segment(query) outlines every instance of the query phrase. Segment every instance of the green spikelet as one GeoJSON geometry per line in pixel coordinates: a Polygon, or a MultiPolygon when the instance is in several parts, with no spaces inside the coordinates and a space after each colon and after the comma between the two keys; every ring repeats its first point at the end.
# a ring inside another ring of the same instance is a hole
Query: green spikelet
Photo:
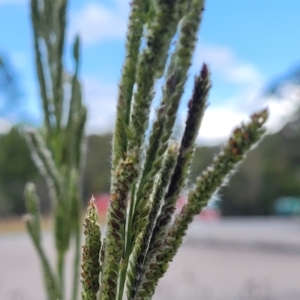
{"type": "Polygon", "coordinates": [[[122,75],[119,87],[119,91],[117,109],[116,125],[114,133],[113,144],[113,166],[116,167],[120,159],[124,159],[124,156],[127,150],[127,135],[126,128],[128,127],[130,120],[131,105],[134,83],[135,85],[135,79],[137,67],[137,62],[139,54],[139,50],[143,33],[143,25],[145,21],[145,17],[148,6],[148,0],[133,0],[131,4],[131,12],[128,23],[128,28],[126,46],[127,53],[123,67],[122,75]]]}
{"type": "Polygon", "coordinates": [[[98,298],[96,296],[99,289],[99,277],[100,269],[99,254],[101,247],[101,233],[100,228],[98,222],[98,213],[93,197],[89,204],[84,223],[84,228],[85,242],[83,246],[82,261],[82,274],[81,272],[83,290],[81,295],[83,300],[95,300],[98,298]]]}
{"type": "Polygon", "coordinates": [[[172,259],[181,243],[184,235],[188,226],[191,222],[194,216],[200,213],[203,207],[205,207],[211,197],[222,185],[235,170],[238,163],[242,161],[247,151],[256,143],[260,140],[265,131],[264,125],[268,117],[268,113],[267,110],[263,110],[251,116],[251,121],[247,124],[243,124],[239,127],[235,129],[227,144],[224,147],[220,154],[215,157],[213,164],[206,169],[197,180],[196,186],[189,194],[187,203],[175,220],[174,224],[170,230],[166,242],[170,251],[169,254],[168,260],[172,259]]]}
{"type": "Polygon", "coordinates": [[[46,146],[46,143],[43,136],[39,132],[35,130],[26,130],[24,134],[31,151],[32,151],[32,155],[36,165],[48,184],[50,189],[50,193],[52,194],[52,198],[56,201],[60,201],[60,197],[59,197],[62,193],[61,180],[60,175],[55,164],[53,156],[49,150],[46,146]]]}
{"type": "Polygon", "coordinates": [[[154,290],[156,283],[154,279],[156,270],[155,267],[159,268],[161,265],[156,264],[156,260],[161,258],[158,254],[162,246],[171,222],[173,214],[175,211],[177,201],[179,197],[187,176],[189,167],[193,156],[195,140],[197,136],[205,108],[206,108],[207,99],[210,86],[209,73],[206,65],[204,65],[199,75],[195,79],[194,90],[193,95],[189,103],[189,110],[185,130],[183,135],[175,168],[171,178],[167,193],[164,198],[165,200],[160,213],[156,221],[145,262],[145,268],[146,272],[143,276],[141,287],[147,287],[147,289],[141,289],[139,296],[142,299],[146,294],[150,295],[154,290]]]}
{"type": "MultiPolygon", "coordinates": [[[[184,91],[184,87],[187,77],[187,71],[191,64],[191,60],[197,40],[197,36],[203,5],[203,1],[194,1],[188,13],[182,20],[179,36],[174,53],[171,57],[169,65],[166,72],[166,82],[163,91],[163,96],[160,107],[157,111],[157,119],[153,126],[148,147],[142,177],[139,186],[136,198],[136,209],[139,213],[139,217],[134,216],[134,223],[138,229],[143,227],[145,222],[145,218],[141,218],[140,216],[147,216],[146,206],[147,200],[152,191],[155,178],[162,166],[163,155],[167,148],[168,141],[172,133],[180,100],[184,91]]],[[[175,1],[174,6],[174,28],[176,28],[183,15],[182,12],[187,8],[187,1],[175,1]]],[[[175,33],[172,28],[169,32],[175,33]]]]}
{"type": "Polygon", "coordinates": [[[115,171],[110,203],[108,214],[108,219],[106,241],[106,247],[104,257],[103,277],[102,280],[103,284],[101,288],[102,290],[101,300],[106,300],[115,299],[117,295],[118,276],[120,268],[120,264],[124,250],[125,238],[126,211],[128,198],[133,182],[137,175],[136,165],[132,164],[136,161],[136,153],[134,152],[127,156],[125,161],[121,161],[115,171]]]}
{"type": "Polygon", "coordinates": [[[146,226],[144,228],[140,233],[136,240],[131,259],[130,266],[128,270],[127,294],[127,298],[132,300],[139,299],[137,296],[138,291],[141,280],[141,277],[145,271],[144,268],[144,263],[146,256],[149,243],[155,223],[161,204],[162,200],[164,196],[172,173],[175,165],[176,159],[178,152],[178,147],[176,143],[172,143],[168,149],[165,159],[163,168],[161,172],[160,177],[155,190],[152,201],[150,205],[150,210],[146,226]]]}
{"type": "Polygon", "coordinates": [[[195,188],[189,193],[188,202],[183,208],[181,212],[175,219],[174,223],[168,232],[167,238],[162,246],[156,251],[154,260],[152,258],[152,273],[146,274],[146,279],[148,279],[148,285],[145,280],[148,290],[143,293],[143,299],[148,299],[149,292],[154,293],[154,289],[159,279],[163,276],[167,269],[170,261],[172,260],[181,244],[189,224],[192,222],[194,216],[199,214],[204,206],[206,206],[213,193],[221,187],[223,183],[234,170],[239,162],[245,157],[245,153],[258,141],[265,132],[265,128],[262,127],[267,120],[268,114],[266,110],[264,110],[251,116],[251,122],[245,125],[243,124],[234,131],[228,142],[224,147],[222,151],[214,160],[213,164],[204,171],[198,179],[195,188]]]}
{"type": "Polygon", "coordinates": [[[26,206],[27,210],[30,215],[30,222],[28,222],[27,226],[31,228],[30,229],[29,231],[31,235],[34,240],[39,241],[41,238],[41,233],[40,214],[39,199],[36,194],[35,185],[32,183],[28,183],[25,187],[25,192],[26,206]]]}
{"type": "Polygon", "coordinates": [[[138,215],[134,216],[133,223],[136,228],[143,228],[147,222],[148,211],[147,206],[149,199],[149,195],[151,195],[153,191],[155,181],[163,165],[164,155],[168,147],[169,140],[171,135],[176,118],[178,108],[181,95],[180,90],[178,95],[177,77],[179,75],[174,71],[172,75],[167,79],[165,94],[162,100],[161,106],[157,112],[157,118],[153,125],[153,126],[149,142],[149,146],[146,153],[146,158],[142,175],[136,196],[136,204],[135,209],[138,215]]]}
{"type": "MultiPolygon", "coordinates": [[[[113,140],[110,204],[108,210],[106,235],[101,248],[101,244],[95,251],[94,264],[83,261],[83,280],[87,279],[89,271],[97,265],[97,269],[84,285],[83,299],[112,300],[121,300],[125,299],[130,300],[151,300],[159,280],[164,274],[182,242],[188,226],[232,172],[248,151],[263,135],[265,122],[268,114],[265,110],[253,115],[250,122],[236,129],[220,154],[215,159],[210,167],[202,173],[194,187],[189,194],[187,203],[179,214],[175,215],[176,203],[185,187],[194,153],[196,140],[205,110],[211,85],[208,67],[205,63],[195,78],[193,93],[188,104],[188,113],[183,134],[180,143],[172,140],[175,124],[197,40],[205,0],[132,0],[126,43],[126,54],[119,86],[116,123],[113,140]],[[153,125],[149,128],[151,106],[154,102],[155,89],[159,79],[164,76],[162,94],[153,125]],[[87,292],[87,287],[94,288],[87,292]]],[[[77,112],[78,117],[72,118],[70,131],[81,139],[87,112],[79,106],[77,112]]],[[[77,78],[79,44],[75,42],[74,51],[76,70],[72,80],[72,89],[81,92],[80,84],[77,78]]],[[[65,142],[77,151],[79,145],[76,139],[65,142]]],[[[73,110],[79,102],[81,95],[77,100],[73,98],[73,110]]],[[[85,232],[88,236],[87,241],[92,240],[89,233],[85,224],[85,232]]],[[[84,246],[84,257],[87,257],[87,246],[84,246]]],[[[69,159],[75,166],[78,159],[69,159]]],[[[70,148],[66,147],[68,155],[70,148]]]]}
{"type": "Polygon", "coordinates": [[[137,89],[134,95],[134,99],[131,116],[130,129],[132,137],[129,144],[129,149],[140,149],[144,140],[144,134],[148,125],[149,110],[154,94],[154,85],[157,78],[161,77],[162,73],[160,69],[165,60],[172,38],[176,31],[177,23],[177,5],[173,5],[178,1],[169,2],[167,1],[155,0],[155,14],[151,29],[148,33],[147,38],[146,47],[140,55],[138,62],[138,66],[136,76],[136,81],[137,89]]]}
{"type": "Polygon", "coordinates": [[[199,75],[195,79],[193,96],[189,103],[189,110],[184,133],[182,139],[175,169],[171,179],[167,194],[165,197],[165,203],[157,223],[155,231],[164,229],[169,224],[175,210],[177,199],[179,198],[181,191],[184,186],[192,159],[194,151],[196,137],[197,137],[203,116],[207,103],[207,99],[210,86],[209,72],[206,65],[204,65],[199,75]]]}

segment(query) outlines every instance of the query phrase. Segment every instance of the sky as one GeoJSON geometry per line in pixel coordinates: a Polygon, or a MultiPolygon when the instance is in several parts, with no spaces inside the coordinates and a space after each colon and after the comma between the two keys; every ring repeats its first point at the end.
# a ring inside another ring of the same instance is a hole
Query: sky
{"type": "MultiPolygon", "coordinates": [[[[180,108],[179,125],[185,121],[186,105],[192,91],[192,81],[204,61],[208,64],[212,75],[212,88],[209,99],[209,106],[206,111],[199,135],[199,142],[209,144],[217,143],[227,137],[235,126],[248,119],[248,116],[256,110],[268,106],[271,115],[268,125],[270,133],[278,130],[289,117],[299,102],[298,92],[289,90],[283,99],[264,97],[263,92],[268,84],[300,62],[300,41],[299,37],[300,19],[300,1],[290,0],[259,0],[245,1],[235,0],[225,1],[207,0],[197,46],[185,91],[180,108]]],[[[80,35],[82,42],[82,58],[80,76],[83,83],[84,100],[89,110],[87,132],[99,134],[112,130],[115,116],[117,92],[125,51],[124,47],[127,19],[129,11],[129,1],[117,0],[69,0],[67,42],[65,49],[66,70],[72,71],[71,57],[71,44],[76,34],[80,35]]],[[[17,75],[23,95],[22,99],[26,102],[29,114],[33,120],[41,121],[41,104],[38,92],[34,63],[32,33],[28,0],[0,0],[0,53],[9,59],[17,75]]],[[[11,116],[0,120],[0,128],[14,120],[11,116]]],[[[153,108],[157,107],[157,101],[153,108]]]]}

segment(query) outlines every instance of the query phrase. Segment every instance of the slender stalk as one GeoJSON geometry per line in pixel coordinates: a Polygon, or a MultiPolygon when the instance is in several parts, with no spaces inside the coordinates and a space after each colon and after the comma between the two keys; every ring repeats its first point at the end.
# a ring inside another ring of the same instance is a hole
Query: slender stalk
{"type": "Polygon", "coordinates": [[[58,285],[55,281],[55,278],[50,266],[49,261],[46,255],[44,250],[40,244],[35,244],[38,254],[42,262],[42,264],[44,272],[44,278],[46,286],[48,293],[48,300],[58,299],[62,299],[61,293],[60,293],[58,285]]]}
{"type": "MultiPolygon", "coordinates": [[[[133,225],[132,223],[133,219],[134,205],[131,205],[131,202],[129,206],[128,217],[126,223],[125,247],[125,248],[122,267],[120,269],[120,273],[118,291],[118,300],[122,300],[124,292],[124,290],[126,279],[130,255],[132,250],[133,237],[131,229],[133,225]]],[[[131,194],[133,195],[135,194],[134,189],[135,189],[135,185],[134,184],[133,189],[131,194]]]]}
{"type": "Polygon", "coordinates": [[[55,299],[60,297],[60,293],[58,289],[55,277],[51,268],[47,257],[41,243],[42,235],[41,231],[40,218],[40,214],[39,207],[40,201],[36,193],[35,187],[33,183],[28,183],[25,188],[26,207],[29,213],[25,220],[25,223],[30,236],[35,246],[42,265],[44,275],[44,279],[47,292],[49,300],[55,299]]]}
{"type": "MultiPolygon", "coordinates": [[[[73,223],[74,221],[73,230],[73,234],[75,249],[75,251],[73,263],[73,277],[72,294],[71,299],[73,300],[77,300],[78,296],[79,275],[79,271],[81,250],[81,216],[80,211],[81,213],[81,207],[79,199],[77,194],[78,192],[76,187],[74,187],[73,190],[74,193],[72,198],[73,200],[72,207],[73,223]]],[[[75,170],[73,173],[73,177],[75,177],[75,182],[77,185],[77,178],[75,170]]]]}
{"type": "Polygon", "coordinates": [[[58,253],[57,263],[58,277],[59,288],[61,297],[61,300],[65,299],[64,298],[64,265],[65,255],[62,251],[58,253]]]}
{"type": "Polygon", "coordinates": [[[80,255],[81,253],[80,249],[81,247],[81,228],[80,219],[79,217],[76,221],[75,233],[74,236],[75,250],[75,254],[73,264],[73,283],[72,288],[73,288],[72,292],[72,296],[71,299],[73,300],[77,300],[78,296],[79,276],[80,255]]]}
{"type": "Polygon", "coordinates": [[[37,251],[38,256],[41,262],[42,267],[43,271],[45,287],[46,287],[47,295],[48,300],[59,299],[61,299],[61,296],[60,291],[57,284],[55,275],[54,274],[49,263],[49,260],[45,253],[45,252],[40,242],[40,239],[35,237],[35,231],[30,214],[25,220],[26,228],[37,251]]]}

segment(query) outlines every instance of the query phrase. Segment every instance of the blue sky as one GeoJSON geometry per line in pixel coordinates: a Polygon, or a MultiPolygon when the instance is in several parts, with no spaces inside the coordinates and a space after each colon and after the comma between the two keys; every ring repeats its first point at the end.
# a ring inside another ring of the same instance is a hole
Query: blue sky
{"type": "MultiPolygon", "coordinates": [[[[203,61],[207,62],[211,70],[213,86],[210,96],[210,105],[207,111],[199,137],[204,141],[210,142],[217,141],[228,135],[233,127],[244,119],[254,110],[268,105],[271,112],[270,128],[278,129],[282,119],[286,119],[294,108],[297,99],[278,100],[261,97],[261,91],[268,83],[300,62],[300,41],[299,37],[300,19],[300,1],[290,0],[263,0],[242,1],[238,0],[224,1],[208,0],[199,35],[199,39],[190,76],[181,110],[182,114],[181,119],[184,120],[184,107],[190,91],[192,78],[199,69],[203,61]]],[[[79,33],[82,39],[82,58],[81,75],[84,85],[84,98],[90,110],[87,131],[95,133],[102,133],[113,127],[117,90],[124,54],[124,43],[129,6],[128,1],[116,0],[84,0],[69,0],[68,39],[65,55],[68,71],[72,68],[69,57],[71,52],[70,43],[75,34],[79,33]]],[[[36,119],[40,119],[40,105],[37,85],[36,85],[28,0],[0,0],[0,53],[9,58],[20,80],[21,88],[24,93],[24,100],[28,105],[30,113],[36,119]]]]}

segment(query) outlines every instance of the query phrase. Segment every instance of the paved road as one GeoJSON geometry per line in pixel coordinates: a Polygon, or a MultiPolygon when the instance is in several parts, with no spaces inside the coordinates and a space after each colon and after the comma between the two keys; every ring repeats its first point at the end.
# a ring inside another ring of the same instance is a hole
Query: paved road
{"type": "MultiPolygon", "coordinates": [[[[182,247],[165,277],[160,281],[154,300],[197,300],[300,300],[300,287],[299,283],[300,273],[300,221],[272,220],[250,220],[234,219],[211,224],[195,224],[191,229],[182,247]]],[[[0,235],[0,300],[44,300],[41,276],[39,270],[39,264],[32,246],[26,235],[22,234],[0,235]]],[[[52,242],[49,234],[46,234],[44,241],[49,255],[53,259],[52,242]]]]}

